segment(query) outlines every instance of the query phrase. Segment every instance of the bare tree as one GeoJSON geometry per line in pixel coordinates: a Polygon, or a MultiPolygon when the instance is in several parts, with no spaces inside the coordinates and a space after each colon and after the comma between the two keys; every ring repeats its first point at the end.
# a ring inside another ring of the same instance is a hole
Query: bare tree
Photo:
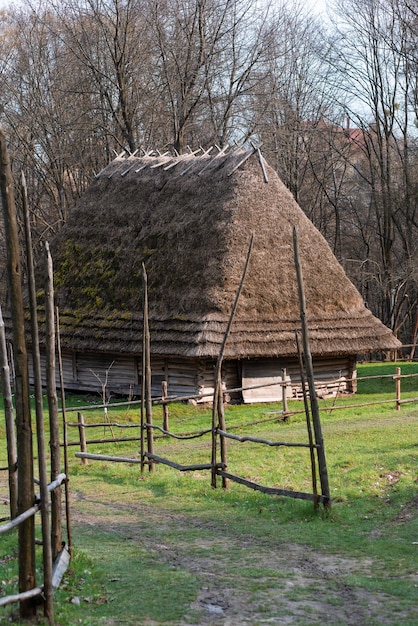
{"type": "Polygon", "coordinates": [[[336,2],[339,15],[339,39],[332,60],[337,70],[337,78],[343,90],[348,115],[362,131],[357,146],[357,172],[361,179],[361,189],[367,194],[373,218],[368,224],[374,229],[370,247],[367,251],[370,259],[370,271],[376,267],[380,270],[375,276],[376,298],[371,304],[379,316],[396,331],[401,328],[415,308],[417,293],[411,270],[417,255],[417,206],[416,147],[411,116],[411,98],[413,101],[414,83],[406,51],[411,47],[411,36],[400,17],[400,3],[396,0],[382,2],[379,0],[336,2]]]}

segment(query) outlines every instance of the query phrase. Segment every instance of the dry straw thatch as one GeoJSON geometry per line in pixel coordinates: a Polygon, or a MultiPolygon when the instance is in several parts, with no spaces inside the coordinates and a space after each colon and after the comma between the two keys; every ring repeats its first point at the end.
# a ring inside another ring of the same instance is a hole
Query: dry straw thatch
{"type": "Polygon", "coordinates": [[[400,345],[391,332],[366,309],[359,293],[348,279],[325,240],[305,215],[273,170],[265,164],[268,182],[264,178],[256,151],[237,167],[250,152],[237,151],[226,155],[210,156],[118,158],[97,177],[51,246],[54,262],[56,292],[61,314],[61,338],[63,346],[71,349],[134,353],[142,352],[142,261],[148,273],[152,350],[154,354],[199,357],[216,357],[241,276],[250,239],[254,232],[254,245],[247,276],[225,355],[230,358],[295,355],[294,329],[299,326],[299,310],[292,244],[292,228],[297,229],[306,293],[308,319],[313,355],[353,354],[383,349],[395,349],[400,345]]]}

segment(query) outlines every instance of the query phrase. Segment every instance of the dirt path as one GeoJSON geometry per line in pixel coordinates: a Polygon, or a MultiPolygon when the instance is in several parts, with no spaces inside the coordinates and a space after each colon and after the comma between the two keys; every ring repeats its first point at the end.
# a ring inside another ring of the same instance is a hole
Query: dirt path
{"type": "MultiPolygon", "coordinates": [[[[239,534],[234,528],[212,519],[206,521],[195,515],[164,509],[161,503],[125,500],[120,492],[109,496],[94,496],[89,487],[88,492],[78,491],[72,493],[72,511],[74,530],[93,527],[115,535],[139,550],[151,551],[156,562],[165,563],[169,569],[180,568],[195,577],[201,589],[181,621],[171,626],[216,626],[265,625],[270,624],[312,626],[323,624],[334,626],[364,626],[383,625],[400,626],[412,617],[406,613],[393,613],[394,600],[390,595],[372,593],[358,586],[351,586],[345,583],[349,574],[367,576],[372,565],[369,559],[358,560],[325,554],[302,545],[286,543],[279,535],[272,543],[251,534],[239,534]]],[[[0,476],[0,508],[7,512],[7,484],[0,476]]],[[[117,626],[128,623],[115,618],[101,622],[105,626],[117,626]]],[[[137,622],[145,626],[156,626],[157,622],[137,622]]]]}
{"type": "Polygon", "coordinates": [[[344,584],[347,574],[368,574],[370,562],[331,556],[299,545],[286,543],[278,538],[272,545],[252,535],[236,534],[234,530],[212,521],[206,522],[196,517],[164,510],[159,506],[121,502],[103,503],[78,492],[74,510],[74,523],[82,525],[94,525],[154,552],[155,558],[173,568],[182,568],[195,576],[201,584],[197,599],[190,605],[190,612],[178,626],[190,625],[201,626],[228,626],[274,624],[369,626],[376,624],[403,624],[403,616],[398,613],[394,622],[390,596],[376,594],[344,584]],[[258,571],[256,590],[250,594],[245,572],[258,571]],[[198,613],[198,622],[192,617],[198,613]],[[137,520],[147,520],[146,525],[137,520]]]}

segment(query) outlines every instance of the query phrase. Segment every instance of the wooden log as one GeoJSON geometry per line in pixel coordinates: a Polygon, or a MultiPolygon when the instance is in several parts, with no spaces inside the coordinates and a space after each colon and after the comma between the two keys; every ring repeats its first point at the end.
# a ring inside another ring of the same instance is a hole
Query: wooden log
{"type": "Polygon", "coordinates": [[[283,386],[282,384],[282,397],[283,413],[287,413],[288,408],[287,401],[287,384],[286,380],[287,376],[287,372],[286,368],[282,368],[282,376],[284,384],[283,386]]]}
{"type": "MultiPolygon", "coordinates": [[[[33,452],[28,363],[25,334],[25,327],[19,240],[13,180],[4,132],[0,127],[0,184],[2,201],[7,258],[7,272],[13,328],[13,345],[15,357],[15,403],[18,469],[18,515],[32,506],[34,499],[33,474],[33,452]]],[[[24,592],[34,588],[36,583],[34,519],[29,517],[24,523],[19,525],[19,591],[24,592]]],[[[20,603],[20,618],[25,619],[33,619],[36,615],[36,602],[25,600],[20,603]]]]}
{"type": "MultiPolygon", "coordinates": [[[[219,429],[219,433],[223,436],[241,442],[250,442],[262,444],[274,447],[297,447],[310,448],[310,443],[294,442],[287,442],[281,441],[275,442],[250,436],[242,436],[234,435],[230,433],[223,431],[219,429]]],[[[317,448],[318,447],[315,443],[313,447],[317,448]]]]}
{"type": "Polygon", "coordinates": [[[396,410],[400,412],[401,404],[401,368],[397,366],[396,371],[396,376],[394,376],[396,392],[396,410]]]}
{"type": "Polygon", "coordinates": [[[245,155],[233,168],[228,174],[228,178],[230,176],[250,158],[256,151],[257,150],[253,147],[252,149],[247,151],[245,155]]]}
{"type": "MultiPolygon", "coordinates": [[[[156,455],[145,454],[147,457],[158,463],[164,464],[180,471],[189,471],[208,470],[212,470],[212,464],[203,464],[183,465],[156,455]]],[[[217,464],[217,468],[223,467],[223,464],[217,464]]]]}
{"type": "Polygon", "coordinates": [[[208,162],[198,173],[199,176],[203,174],[206,170],[212,166],[215,161],[225,153],[228,148],[228,145],[226,145],[211,159],[208,162]]]}
{"type": "Polygon", "coordinates": [[[262,156],[260,148],[257,148],[258,159],[262,170],[264,181],[266,183],[268,183],[268,177],[264,162],[264,160],[262,156]]]}
{"type": "Polygon", "coordinates": [[[127,457],[119,457],[115,456],[98,454],[77,452],[74,455],[78,458],[104,461],[121,462],[136,464],[141,464],[141,459],[134,459],[127,457]]]}
{"type": "MultiPolygon", "coordinates": [[[[219,352],[215,369],[214,382],[215,392],[213,401],[212,420],[212,487],[216,487],[216,466],[217,462],[216,447],[217,429],[218,427],[225,431],[225,421],[223,411],[223,404],[221,384],[221,375],[223,358],[226,344],[232,326],[245,278],[247,272],[253,244],[254,236],[252,233],[242,274],[231,311],[230,315],[219,352]],[[216,412],[218,412],[218,423],[216,423],[216,412]],[[222,402],[222,407],[219,403],[222,402]]],[[[222,461],[227,467],[227,460],[226,441],[221,436],[221,453],[222,461]]],[[[226,488],[227,484],[227,480],[223,476],[223,487],[226,488]]]]}
{"type": "Polygon", "coordinates": [[[303,357],[299,339],[298,331],[295,329],[295,336],[300,369],[300,373],[303,397],[307,429],[310,451],[311,473],[312,488],[314,497],[314,508],[316,509],[319,503],[318,498],[317,479],[316,464],[313,439],[311,419],[309,409],[308,397],[306,387],[304,368],[303,357]]]}
{"type": "Polygon", "coordinates": [[[123,159],[122,163],[120,163],[118,167],[114,169],[108,177],[109,179],[111,178],[125,166],[126,162],[127,162],[133,158],[138,151],[138,149],[137,149],[125,159],[123,159]]]}
{"type": "MultiPolygon", "coordinates": [[[[85,453],[87,452],[87,447],[86,442],[84,418],[83,414],[80,412],[78,412],[78,424],[79,434],[80,452],[85,453]]],[[[87,458],[83,457],[82,458],[82,462],[81,460],[82,465],[87,465],[88,463],[87,458]]]]}
{"type": "MultiPolygon", "coordinates": [[[[9,522],[1,526],[0,527],[0,535],[5,533],[14,528],[21,525],[26,520],[34,516],[40,509],[40,504],[38,501],[36,504],[30,507],[25,511],[9,522]]],[[[52,491],[58,487],[62,482],[65,478],[65,474],[61,473],[55,480],[48,485],[48,493],[52,491]]]]}
{"type": "Polygon", "coordinates": [[[0,598],[0,607],[6,606],[10,604],[19,602],[21,603],[36,598],[41,595],[43,591],[43,587],[35,587],[27,591],[12,595],[6,596],[0,598]]]}
{"type": "Polygon", "coordinates": [[[50,624],[54,622],[52,578],[52,561],[51,526],[49,512],[49,500],[47,496],[48,482],[44,425],[42,384],[37,311],[36,289],[30,220],[26,182],[23,171],[21,177],[21,191],[23,211],[28,279],[31,320],[32,350],[35,390],[36,435],[37,441],[39,477],[41,501],[41,516],[44,592],[44,615],[50,624]]]}
{"type": "MultiPolygon", "coordinates": [[[[191,164],[180,173],[181,176],[185,175],[193,166],[195,161],[193,158],[191,164]]],[[[200,155],[199,159],[201,159],[205,156],[209,155],[213,148],[213,146],[211,146],[211,147],[203,152],[202,155],[200,155]]]]}
{"type": "Polygon", "coordinates": [[[29,519],[33,517],[40,509],[40,504],[35,504],[22,513],[18,515],[12,520],[0,526],[0,535],[4,534],[17,527],[21,525],[24,521],[29,519]]]}
{"type": "MultiPolygon", "coordinates": [[[[143,309],[143,382],[142,395],[145,395],[145,415],[148,426],[146,431],[147,435],[147,450],[149,454],[153,454],[154,448],[152,422],[152,408],[151,391],[152,383],[150,357],[150,336],[148,314],[148,282],[147,275],[144,263],[142,263],[144,290],[143,309]]],[[[149,465],[149,471],[151,472],[155,469],[152,461],[149,465]]]]}
{"type": "Polygon", "coordinates": [[[100,177],[115,161],[123,157],[126,152],[124,149],[120,154],[117,154],[117,155],[114,160],[113,160],[109,163],[103,168],[99,172],[99,173],[95,175],[95,177],[96,179],[100,177]]]}
{"type": "MultiPolygon", "coordinates": [[[[314,500],[314,494],[302,492],[271,487],[263,486],[244,478],[231,474],[220,469],[216,472],[221,476],[225,474],[225,477],[232,481],[243,485],[254,490],[262,492],[267,494],[291,497],[298,499],[309,500],[314,500]]],[[[317,499],[325,505],[329,501],[325,496],[319,495],[317,499]]]]}
{"type": "Polygon", "coordinates": [[[167,381],[163,381],[162,384],[162,392],[161,397],[163,409],[163,429],[166,431],[170,430],[169,429],[169,419],[168,404],[164,401],[167,397],[167,381]]]}
{"type": "Polygon", "coordinates": [[[69,471],[68,448],[68,434],[66,414],[65,396],[63,370],[62,359],[60,333],[59,311],[57,306],[56,308],[56,316],[55,314],[57,331],[57,352],[59,375],[62,418],[63,439],[64,457],[64,471],[66,475],[66,479],[64,483],[65,500],[66,522],[67,538],[69,555],[72,556],[72,539],[71,516],[70,502],[69,483],[69,471]]]}
{"type": "MultiPolygon", "coordinates": [[[[70,555],[67,549],[65,547],[59,554],[52,568],[52,585],[54,589],[58,588],[61,582],[63,576],[68,567],[70,560],[70,555]]],[[[42,594],[45,594],[45,587],[43,586],[34,588],[26,592],[7,596],[0,598],[0,607],[6,606],[10,604],[19,602],[26,599],[36,598],[42,594]]],[[[54,623],[50,621],[49,623],[54,623]]]]}
{"type": "Polygon", "coordinates": [[[2,385],[5,420],[7,451],[8,464],[7,468],[8,474],[9,499],[10,516],[12,520],[17,514],[17,499],[18,495],[17,482],[17,454],[15,434],[14,415],[12,389],[10,379],[10,370],[8,361],[5,328],[1,307],[0,305],[0,352],[2,376],[2,385]]]}
{"type": "MultiPolygon", "coordinates": [[[[45,304],[46,326],[46,375],[50,430],[51,480],[55,479],[60,474],[60,440],[58,414],[58,401],[56,387],[56,340],[53,271],[53,265],[48,242],[45,242],[45,304]]],[[[62,547],[62,522],[61,499],[61,489],[59,488],[51,494],[51,529],[52,557],[54,561],[62,547]]]]}
{"type": "Polygon", "coordinates": [[[318,463],[322,494],[327,500],[325,506],[330,508],[331,504],[330,492],[324,443],[319,413],[319,408],[317,396],[315,390],[315,384],[307,321],[306,314],[306,306],[303,279],[299,256],[298,244],[296,227],[293,227],[293,236],[294,258],[297,279],[302,335],[302,340],[305,364],[310,395],[310,399],[313,427],[315,435],[315,442],[318,446],[317,451],[318,463]]]}

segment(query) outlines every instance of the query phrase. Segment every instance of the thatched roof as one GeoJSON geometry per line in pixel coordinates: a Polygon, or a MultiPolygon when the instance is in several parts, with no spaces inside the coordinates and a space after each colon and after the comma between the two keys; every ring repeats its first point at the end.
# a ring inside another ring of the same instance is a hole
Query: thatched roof
{"type": "Polygon", "coordinates": [[[238,151],[227,155],[209,156],[118,158],[98,176],[51,245],[54,267],[57,302],[60,308],[62,345],[75,349],[135,353],[142,352],[142,261],[148,273],[151,340],[153,354],[212,357],[217,355],[241,276],[250,239],[254,232],[254,244],[247,275],[225,357],[286,356],[295,353],[294,329],[299,326],[299,307],[293,256],[292,229],[296,225],[305,284],[308,316],[313,355],[350,354],[381,349],[394,349],[400,345],[388,329],[366,309],[358,292],[348,279],[325,240],[305,215],[273,170],[264,163],[268,179],[266,183],[257,153],[238,151]]]}

